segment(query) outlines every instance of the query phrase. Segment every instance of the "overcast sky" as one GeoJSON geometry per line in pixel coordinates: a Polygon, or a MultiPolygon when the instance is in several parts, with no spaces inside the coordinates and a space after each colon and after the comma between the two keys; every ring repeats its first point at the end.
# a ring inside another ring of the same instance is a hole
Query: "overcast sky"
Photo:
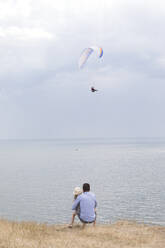
{"type": "Polygon", "coordinates": [[[0,118],[0,139],[35,138],[58,138],[101,137],[165,137],[165,14],[165,3],[161,0],[150,1],[144,0],[56,0],[0,0],[0,118]],[[83,49],[92,45],[102,46],[104,54],[100,60],[93,53],[83,69],[78,70],[78,59],[83,49]],[[99,91],[95,93],[90,92],[90,88],[93,84],[99,91]]]}

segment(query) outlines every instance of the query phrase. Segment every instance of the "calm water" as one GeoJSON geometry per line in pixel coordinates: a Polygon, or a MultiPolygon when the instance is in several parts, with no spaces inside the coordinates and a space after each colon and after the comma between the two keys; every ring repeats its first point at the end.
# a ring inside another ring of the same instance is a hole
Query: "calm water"
{"type": "Polygon", "coordinates": [[[15,220],[33,221],[51,223],[66,223],[70,221],[72,211],[71,208],[73,197],[72,193],[75,186],[80,186],[85,182],[91,183],[91,191],[95,192],[98,202],[98,222],[103,223],[110,223],[120,219],[131,219],[144,222],[165,225],[165,140],[159,139],[128,139],[96,140],[92,140],[65,140],[43,141],[0,141],[0,217],[15,220]]]}

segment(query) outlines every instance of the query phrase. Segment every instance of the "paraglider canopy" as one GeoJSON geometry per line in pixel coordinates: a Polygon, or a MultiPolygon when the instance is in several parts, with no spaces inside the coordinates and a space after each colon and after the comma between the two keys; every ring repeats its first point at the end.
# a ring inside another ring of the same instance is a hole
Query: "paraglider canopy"
{"type": "Polygon", "coordinates": [[[80,56],[78,64],[79,65],[79,69],[81,69],[85,64],[89,57],[93,52],[97,52],[98,54],[98,56],[100,59],[103,55],[103,49],[100,47],[94,46],[92,46],[88,48],[85,48],[80,56]]]}

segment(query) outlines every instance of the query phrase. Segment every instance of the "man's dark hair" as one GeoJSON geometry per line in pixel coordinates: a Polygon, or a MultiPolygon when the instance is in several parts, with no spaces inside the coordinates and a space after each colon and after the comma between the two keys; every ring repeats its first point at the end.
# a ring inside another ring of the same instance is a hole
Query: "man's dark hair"
{"type": "Polygon", "coordinates": [[[89,192],[90,190],[90,184],[86,183],[84,183],[83,186],[83,192],[89,192]]]}

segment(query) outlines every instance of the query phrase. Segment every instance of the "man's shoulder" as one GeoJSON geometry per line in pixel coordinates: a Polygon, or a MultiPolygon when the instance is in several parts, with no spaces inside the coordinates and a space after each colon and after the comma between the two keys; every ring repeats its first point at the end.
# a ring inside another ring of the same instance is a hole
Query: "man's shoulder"
{"type": "Polygon", "coordinates": [[[92,192],[88,192],[88,193],[90,196],[95,198],[95,194],[92,192]]]}
{"type": "Polygon", "coordinates": [[[81,195],[78,195],[77,199],[81,199],[83,197],[83,193],[79,194],[81,195]]]}
{"type": "Polygon", "coordinates": [[[85,192],[81,193],[78,197],[78,199],[83,199],[87,197],[87,192],[85,192]]]}
{"type": "Polygon", "coordinates": [[[80,199],[81,199],[91,196],[89,197],[95,198],[95,194],[92,192],[85,192],[81,194],[77,197],[80,199]]]}
{"type": "Polygon", "coordinates": [[[84,195],[84,197],[90,198],[88,197],[92,198],[95,198],[95,194],[92,192],[85,192],[84,195]]]}

